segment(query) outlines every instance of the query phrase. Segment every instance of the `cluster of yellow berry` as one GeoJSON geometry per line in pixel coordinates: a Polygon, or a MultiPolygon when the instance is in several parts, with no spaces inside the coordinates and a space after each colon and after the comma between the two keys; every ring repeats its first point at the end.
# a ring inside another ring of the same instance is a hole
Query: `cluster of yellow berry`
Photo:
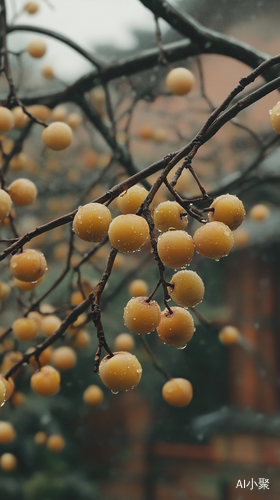
{"type": "MultiPolygon", "coordinates": [[[[234,242],[232,231],[238,228],[245,218],[244,205],[235,195],[224,195],[214,200],[209,210],[209,221],[197,230],[192,238],[185,230],[188,221],[183,207],[174,201],[166,201],[159,204],[152,213],[154,226],[160,233],[157,240],[157,250],[159,257],[164,265],[173,269],[186,267],[191,262],[195,249],[203,256],[217,260],[229,254],[234,242]]],[[[164,343],[177,348],[183,348],[192,337],[194,332],[194,321],[191,314],[186,308],[193,307],[202,301],[204,293],[204,283],[195,271],[182,269],[174,274],[168,286],[169,294],[178,306],[166,308],[162,313],[158,303],[147,296],[132,297],[124,309],[124,324],[132,332],[138,334],[147,334],[156,329],[159,337],[164,343]]],[[[122,214],[112,219],[110,210],[102,204],[90,203],[79,208],[73,222],[73,229],[77,236],[87,241],[98,242],[108,236],[112,246],[121,252],[127,253],[140,250],[149,238],[149,225],[145,218],[136,214],[140,206],[148,194],[146,188],[135,185],[118,197],[117,205],[122,214]]],[[[128,390],[137,385],[141,379],[142,368],[136,357],[126,352],[115,352],[113,356],[107,355],[101,363],[99,371],[103,383],[113,391],[128,390]]],[[[172,404],[179,405],[173,401],[173,391],[184,392],[183,386],[174,382],[172,386],[168,381],[168,390],[163,390],[163,397],[172,404]]],[[[182,404],[187,404],[184,398],[182,404]]]]}

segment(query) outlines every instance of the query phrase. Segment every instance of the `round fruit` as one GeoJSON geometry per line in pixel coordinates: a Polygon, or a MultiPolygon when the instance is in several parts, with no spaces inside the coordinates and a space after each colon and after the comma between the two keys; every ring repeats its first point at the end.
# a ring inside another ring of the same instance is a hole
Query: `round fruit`
{"type": "Polygon", "coordinates": [[[126,351],[130,352],[134,349],[135,345],[135,341],[132,335],[128,333],[122,333],[118,335],[117,335],[114,340],[114,348],[118,351],[126,351]]]}
{"type": "Polygon", "coordinates": [[[162,394],[163,398],[166,402],[172,406],[183,407],[188,405],[192,399],[193,395],[193,391],[191,383],[187,380],[182,378],[174,378],[165,383],[162,389],[162,394]]]}
{"type": "Polygon", "coordinates": [[[14,334],[18,340],[19,340],[25,341],[30,340],[37,336],[38,330],[38,324],[33,319],[25,318],[27,317],[23,317],[18,319],[14,322],[12,326],[14,333],[14,334]]]}
{"type": "Polygon", "coordinates": [[[172,313],[166,308],[161,314],[161,320],[157,328],[157,332],[159,337],[161,341],[170,346],[178,348],[182,348],[186,346],[187,342],[192,338],[194,331],[194,321],[191,315],[187,310],[180,307],[171,307],[172,313]]]}
{"type": "Polygon", "coordinates": [[[24,10],[30,14],[34,14],[38,11],[39,7],[37,3],[35,2],[29,2],[25,4],[24,9],[24,10]]]}
{"type": "Polygon", "coordinates": [[[43,317],[41,321],[41,328],[44,335],[49,336],[53,334],[61,325],[61,320],[58,316],[50,314],[43,317]]]}
{"type": "Polygon", "coordinates": [[[171,230],[164,233],[159,236],[158,241],[157,248],[159,256],[164,265],[171,268],[180,268],[186,266],[191,262],[194,252],[194,244],[192,238],[189,234],[184,231],[180,230],[171,230]]]}
{"type": "Polygon", "coordinates": [[[0,379],[0,407],[3,406],[6,401],[6,386],[2,379],[0,379]]]}
{"type": "Polygon", "coordinates": [[[45,365],[38,371],[34,373],[31,377],[31,386],[35,393],[44,396],[48,396],[56,394],[60,388],[60,374],[56,369],[49,365],[45,365]]]}
{"type": "Polygon", "coordinates": [[[119,196],[117,199],[117,205],[122,214],[135,214],[144,200],[148,194],[148,192],[143,186],[135,185],[130,188],[119,196]]]}
{"type": "Polygon", "coordinates": [[[79,208],[74,218],[73,223],[73,229],[76,235],[80,238],[85,241],[94,242],[98,242],[103,240],[107,236],[110,223],[112,219],[110,210],[102,204],[96,203],[90,203],[79,208]]]}
{"type": "Polygon", "coordinates": [[[71,127],[65,123],[57,121],[52,123],[47,127],[43,131],[42,135],[42,139],[46,147],[50,149],[55,151],[59,151],[63,150],[68,147],[71,143],[73,138],[73,133],[71,127]]]}
{"type": "Polygon", "coordinates": [[[28,291],[32,290],[38,286],[38,284],[42,282],[44,278],[43,275],[42,277],[37,280],[38,281],[32,282],[30,283],[19,280],[15,278],[14,279],[14,285],[22,291],[28,291]]]}
{"type": "Polygon", "coordinates": [[[128,214],[124,215],[121,215],[112,220],[111,224],[110,224],[108,233],[111,244],[118,250],[125,253],[133,252],[139,250],[144,244],[148,240],[149,234],[149,228],[146,220],[141,217],[134,214],[128,214]]]}
{"type": "Polygon", "coordinates": [[[62,346],[55,349],[54,350],[52,354],[51,361],[54,366],[60,370],[65,371],[63,370],[68,370],[74,367],[76,363],[77,357],[76,353],[73,348],[72,348],[68,346],[62,346]]]}
{"type": "Polygon", "coordinates": [[[17,460],[15,456],[13,454],[9,453],[4,453],[0,458],[0,465],[1,469],[7,472],[13,471],[17,466],[17,460]]]}
{"type": "Polygon", "coordinates": [[[134,297],[141,296],[146,296],[148,292],[148,286],[147,282],[141,279],[135,279],[137,280],[133,280],[129,285],[128,289],[130,296],[134,297]]]}
{"type": "Polygon", "coordinates": [[[27,159],[26,155],[22,152],[18,154],[19,155],[13,157],[10,161],[10,166],[11,170],[15,171],[19,171],[25,168],[27,164],[27,159]]]}
{"type": "Polygon", "coordinates": [[[165,232],[172,228],[179,230],[184,230],[188,223],[187,217],[182,215],[186,211],[176,202],[166,201],[159,204],[156,208],[154,212],[154,220],[155,228],[163,232],[165,232]]]}
{"type": "Polygon", "coordinates": [[[32,40],[28,43],[27,50],[27,51],[31,57],[38,58],[39,58],[43,57],[46,52],[47,47],[44,41],[38,38],[32,40]]]}
{"type": "Polygon", "coordinates": [[[245,216],[245,210],[242,201],[238,197],[234,195],[227,194],[220,196],[213,201],[210,208],[214,208],[214,212],[209,211],[209,221],[218,221],[222,222],[228,226],[232,231],[237,229],[241,225],[244,220],[245,216]]]}
{"type": "Polygon", "coordinates": [[[51,121],[54,122],[63,122],[66,120],[68,113],[68,111],[66,107],[62,105],[58,105],[52,110],[51,115],[51,121]]]}
{"type": "Polygon", "coordinates": [[[205,257],[211,258],[217,260],[228,255],[232,247],[234,242],[234,238],[232,232],[228,226],[222,222],[213,221],[205,224],[198,229],[194,234],[193,239],[197,252],[205,257]]]}
{"type": "Polygon", "coordinates": [[[16,407],[20,406],[24,403],[25,399],[25,397],[23,393],[19,391],[16,391],[11,398],[11,402],[12,406],[16,407]]]}
{"type": "Polygon", "coordinates": [[[47,106],[37,104],[39,105],[33,105],[28,108],[29,112],[36,118],[44,122],[49,118],[51,111],[47,106]]]}
{"type": "Polygon", "coordinates": [[[241,228],[234,233],[234,242],[236,247],[244,247],[248,244],[250,240],[250,236],[248,230],[241,228]]]}
{"type": "Polygon", "coordinates": [[[255,204],[251,209],[249,213],[250,218],[256,221],[260,221],[265,219],[269,216],[270,212],[269,208],[266,205],[262,204],[255,204]]]}
{"type": "Polygon", "coordinates": [[[2,421],[0,421],[0,443],[8,443],[14,440],[16,436],[16,434],[15,430],[13,426],[10,422],[2,421]]]}
{"type": "Polygon", "coordinates": [[[8,108],[1,106],[0,107],[0,132],[6,132],[12,129],[14,125],[14,119],[13,114],[8,108]]]}
{"type": "Polygon", "coordinates": [[[169,72],[166,78],[166,84],[171,93],[178,95],[184,95],[188,93],[192,88],[194,84],[195,80],[193,73],[187,69],[182,67],[173,69],[169,72]]]}
{"type": "Polygon", "coordinates": [[[23,107],[17,106],[16,107],[12,109],[12,111],[14,122],[14,126],[17,128],[24,128],[30,119],[24,112],[22,108],[23,107]]]}
{"type": "Polygon", "coordinates": [[[220,330],[219,335],[219,339],[222,344],[227,345],[232,345],[237,344],[240,338],[240,332],[236,327],[229,325],[226,326],[220,330]]]}
{"type": "Polygon", "coordinates": [[[10,262],[10,270],[13,276],[17,279],[21,281],[28,282],[34,282],[39,280],[43,276],[47,269],[47,264],[44,255],[40,252],[36,250],[31,249],[27,249],[21,253],[13,255],[10,262]]]}
{"type": "Polygon", "coordinates": [[[113,357],[106,356],[101,362],[99,368],[99,373],[103,384],[114,392],[121,390],[125,390],[126,391],[134,388],[140,381],[142,373],[142,369],[141,365],[136,357],[130,353],[121,351],[114,353],[113,357]]]}
{"type": "MultiPolygon", "coordinates": [[[[50,345],[47,348],[43,350],[39,356],[39,366],[35,356],[36,355],[29,357],[29,362],[36,371],[39,367],[41,367],[47,365],[50,361],[52,355],[53,349],[50,345]]],[[[34,351],[36,349],[32,347],[26,351],[26,355],[34,351]]]]}
{"type": "Polygon", "coordinates": [[[82,116],[78,113],[70,113],[67,119],[67,122],[69,126],[73,129],[75,129],[81,124],[82,120],[82,116]]]}
{"type": "Polygon", "coordinates": [[[193,307],[202,301],[204,294],[205,288],[202,280],[196,272],[188,270],[183,270],[174,274],[170,282],[174,286],[169,288],[169,293],[173,301],[179,305],[183,307],[193,307]]]}
{"type": "Polygon", "coordinates": [[[280,134],[280,101],[278,101],[276,105],[269,111],[270,117],[270,121],[272,126],[276,133],[280,134]]]}
{"type": "Polygon", "coordinates": [[[54,73],[53,68],[51,65],[45,65],[41,68],[41,72],[43,76],[47,79],[52,79],[54,77],[54,73]]]}
{"type": "Polygon", "coordinates": [[[34,437],[34,441],[37,445],[42,446],[45,444],[46,444],[47,438],[47,434],[45,432],[41,431],[40,431],[36,433],[34,437]]]}
{"type": "Polygon", "coordinates": [[[65,446],[65,441],[63,437],[55,434],[48,437],[46,444],[48,449],[53,452],[59,452],[63,450],[65,446]]]}
{"type": "Polygon", "coordinates": [[[10,292],[10,287],[7,283],[3,282],[0,281],[0,300],[4,300],[5,299],[9,296],[10,292]]]}
{"type": "Polygon", "coordinates": [[[87,331],[85,330],[78,330],[74,336],[73,343],[73,345],[77,348],[82,349],[87,348],[90,344],[90,337],[87,331]]]}
{"type": "MultiPolygon", "coordinates": [[[[9,400],[13,393],[15,387],[13,379],[11,377],[7,380],[4,376],[0,374],[0,380],[3,385],[4,383],[5,389],[5,399],[6,401],[9,400]]],[[[1,407],[1,403],[0,405],[1,407]]]]}
{"type": "Polygon", "coordinates": [[[83,394],[83,399],[86,404],[90,406],[95,406],[99,405],[102,401],[104,397],[104,394],[101,388],[97,385],[89,385],[83,394]]]}
{"type": "Polygon", "coordinates": [[[2,222],[5,218],[9,216],[11,209],[12,205],[12,201],[10,196],[7,192],[2,189],[0,189],[0,222],[2,222]]]}
{"type": "Polygon", "coordinates": [[[128,329],[134,333],[141,334],[148,334],[158,326],[161,318],[161,311],[159,306],[157,302],[153,300],[148,301],[148,297],[137,297],[131,299],[127,304],[124,310],[124,321],[125,325],[128,329]]]}
{"type": "Polygon", "coordinates": [[[32,204],[35,200],[37,196],[37,189],[34,183],[28,179],[23,178],[19,178],[12,182],[8,189],[8,191],[12,201],[18,206],[24,206],[32,204]]]}

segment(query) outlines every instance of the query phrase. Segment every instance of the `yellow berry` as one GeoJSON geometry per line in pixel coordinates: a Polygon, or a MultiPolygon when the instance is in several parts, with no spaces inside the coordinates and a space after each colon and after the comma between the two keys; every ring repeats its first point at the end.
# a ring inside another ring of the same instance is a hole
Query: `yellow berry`
{"type": "Polygon", "coordinates": [[[43,131],[42,135],[42,139],[46,147],[50,149],[55,151],[59,151],[63,150],[68,147],[71,143],[73,138],[73,134],[72,130],[69,125],[63,122],[56,121],[52,123],[47,127],[43,131]]]}
{"type": "Polygon", "coordinates": [[[4,300],[5,299],[9,296],[10,292],[10,287],[7,283],[0,281],[0,300],[4,300]]]}
{"type": "Polygon", "coordinates": [[[280,101],[278,101],[276,105],[269,111],[270,116],[270,120],[272,127],[275,131],[276,133],[280,134],[280,101]]]}
{"type": "Polygon", "coordinates": [[[170,282],[172,286],[169,289],[169,293],[172,299],[179,305],[183,307],[193,307],[202,301],[204,294],[205,288],[202,280],[196,272],[188,270],[182,270],[174,274],[170,282]]]}
{"type": "Polygon", "coordinates": [[[194,252],[194,244],[192,238],[189,234],[184,231],[180,230],[171,230],[164,233],[159,236],[158,241],[157,248],[159,256],[164,265],[171,268],[180,268],[186,266],[191,262],[194,252]]]}
{"type": "Polygon", "coordinates": [[[52,356],[51,359],[52,364],[58,369],[63,371],[68,370],[74,367],[76,363],[77,357],[76,353],[73,348],[72,348],[68,346],[62,346],[53,350],[52,356]]]}
{"type": "Polygon", "coordinates": [[[45,65],[41,68],[41,72],[43,76],[47,79],[52,79],[54,77],[54,73],[53,68],[51,65],[45,65]]]}
{"type": "Polygon", "coordinates": [[[232,345],[237,344],[240,338],[240,334],[239,330],[235,327],[230,325],[227,325],[220,330],[219,335],[219,339],[222,344],[227,345],[232,345]]]}
{"type": "Polygon", "coordinates": [[[36,433],[34,437],[34,441],[37,445],[42,446],[47,443],[47,434],[45,432],[41,431],[40,431],[36,433]]]}
{"type": "Polygon", "coordinates": [[[30,249],[26,249],[22,253],[13,255],[10,262],[10,270],[13,276],[19,280],[27,282],[32,282],[36,281],[43,276],[47,269],[47,264],[44,255],[40,252],[36,250],[30,249]]]}
{"type": "Polygon", "coordinates": [[[3,106],[0,106],[0,132],[6,132],[12,129],[14,125],[14,119],[12,111],[11,111],[7,108],[3,106]]]}
{"type": "Polygon", "coordinates": [[[112,219],[110,210],[102,204],[96,203],[90,203],[79,208],[74,218],[73,223],[73,229],[75,233],[80,238],[85,241],[94,242],[98,242],[103,240],[107,236],[110,223],[112,219]]]}
{"type": "Polygon", "coordinates": [[[20,106],[16,106],[16,107],[12,109],[12,111],[14,122],[14,126],[17,128],[21,128],[25,127],[28,122],[29,122],[30,118],[25,114],[23,110],[20,106]]]}
{"type": "Polygon", "coordinates": [[[66,120],[68,113],[68,112],[66,107],[62,105],[58,105],[52,110],[51,115],[51,121],[54,122],[63,122],[66,120]]]}
{"type": "Polygon", "coordinates": [[[244,220],[245,216],[245,210],[242,201],[238,197],[234,195],[227,194],[220,196],[213,201],[210,208],[214,208],[214,212],[209,211],[209,221],[218,221],[222,222],[228,226],[232,231],[237,229],[241,225],[244,220]]]}
{"type": "Polygon", "coordinates": [[[142,373],[142,368],[137,358],[129,352],[123,352],[115,352],[113,357],[106,356],[100,363],[99,370],[100,377],[104,385],[114,392],[121,390],[125,390],[126,391],[134,388],[140,381],[142,373]]]}
{"type": "Polygon", "coordinates": [[[31,14],[35,14],[38,11],[39,7],[37,3],[35,2],[29,2],[25,4],[24,9],[27,13],[31,14]]]}
{"type": "Polygon", "coordinates": [[[240,228],[234,234],[234,242],[236,247],[243,247],[247,245],[250,239],[250,237],[249,233],[246,229],[240,228]]]}
{"type": "Polygon", "coordinates": [[[137,279],[130,282],[128,289],[130,296],[134,297],[141,296],[146,296],[148,293],[148,286],[147,282],[141,279],[137,279]]]}
{"type": "Polygon", "coordinates": [[[28,179],[23,178],[19,178],[12,182],[8,188],[8,192],[10,196],[12,201],[18,206],[24,206],[32,204],[35,200],[37,196],[37,189],[34,183],[28,179]]]}
{"type": "Polygon", "coordinates": [[[130,352],[134,349],[135,345],[135,341],[132,335],[128,333],[122,333],[118,335],[117,335],[114,340],[114,348],[118,351],[126,351],[130,352]]]}
{"type": "Polygon", "coordinates": [[[266,205],[262,204],[255,204],[251,209],[249,213],[250,218],[256,221],[261,221],[265,219],[270,215],[270,211],[268,207],[266,205]]]}
{"type": "Polygon", "coordinates": [[[131,299],[127,304],[124,310],[124,321],[125,325],[128,329],[134,333],[141,334],[148,334],[158,326],[160,321],[161,315],[161,311],[159,306],[157,302],[153,300],[148,301],[148,297],[136,297],[131,299]]]}
{"type": "Polygon", "coordinates": [[[0,407],[2,407],[6,401],[6,386],[2,379],[0,379],[0,407]]]}
{"type": "Polygon", "coordinates": [[[73,345],[77,348],[82,349],[87,348],[90,344],[90,337],[87,331],[85,330],[80,330],[75,333],[73,341],[73,345]]]}
{"type": "Polygon", "coordinates": [[[166,402],[172,406],[183,407],[188,405],[192,399],[193,395],[193,391],[191,383],[187,380],[182,378],[173,378],[164,384],[162,390],[162,394],[163,398],[166,402]]]}
{"type": "Polygon", "coordinates": [[[70,113],[67,119],[67,122],[69,126],[73,129],[75,129],[81,124],[82,120],[82,116],[78,113],[70,113]]]}
{"type": "Polygon", "coordinates": [[[205,224],[198,229],[194,234],[193,239],[197,252],[205,257],[211,258],[217,260],[228,255],[232,247],[234,242],[234,238],[232,232],[228,226],[222,222],[213,221],[205,224]]]}
{"type": "Polygon", "coordinates": [[[36,322],[32,319],[24,317],[18,319],[14,322],[12,326],[14,333],[14,334],[18,340],[20,340],[24,341],[33,339],[37,335],[38,331],[38,326],[36,322]]]}
{"type": "Polygon", "coordinates": [[[31,57],[38,58],[39,58],[43,57],[46,52],[47,48],[47,47],[44,41],[39,38],[37,38],[32,40],[28,43],[27,50],[27,51],[31,57]]]}
{"type": "Polygon", "coordinates": [[[194,84],[195,80],[193,73],[187,69],[182,67],[180,67],[171,70],[168,74],[166,78],[166,84],[171,93],[179,95],[184,95],[188,93],[192,88],[194,84]]]}
{"type": "Polygon", "coordinates": [[[117,205],[122,214],[135,214],[144,200],[148,194],[148,192],[143,186],[135,185],[130,188],[119,196],[117,199],[117,205]]]}
{"type": "MultiPolygon", "coordinates": [[[[46,365],[50,362],[53,350],[54,349],[50,346],[49,346],[41,352],[39,356],[39,365],[36,359],[35,355],[34,355],[29,358],[29,362],[31,366],[35,369],[39,369],[38,368],[40,364],[41,367],[46,365]]],[[[35,351],[35,348],[31,347],[26,352],[26,354],[28,354],[35,351]]]]}
{"type": "Polygon", "coordinates": [[[108,233],[111,244],[118,250],[125,253],[133,252],[140,249],[148,239],[149,235],[149,228],[146,220],[141,217],[134,214],[127,214],[125,215],[121,215],[112,220],[111,224],[110,224],[108,233]]]}
{"type": "Polygon", "coordinates": [[[161,319],[159,324],[157,328],[157,332],[159,337],[161,341],[170,346],[178,348],[182,348],[186,346],[187,342],[192,338],[194,331],[194,321],[191,314],[184,308],[175,306],[171,308],[172,313],[166,308],[161,314],[161,319]]]}
{"type": "Polygon", "coordinates": [[[10,196],[7,192],[2,189],[0,189],[0,222],[2,222],[5,218],[9,216],[11,209],[12,205],[12,201],[10,196]]]}
{"type": "Polygon", "coordinates": [[[0,468],[6,472],[10,472],[14,470],[17,466],[17,460],[15,456],[13,454],[9,453],[4,453],[4,454],[0,456],[0,468]]]}
{"type": "Polygon", "coordinates": [[[21,406],[24,403],[25,397],[23,393],[19,391],[15,391],[11,398],[11,400],[12,406],[17,407],[17,406],[21,406]]]}
{"type": "Polygon", "coordinates": [[[49,336],[53,334],[61,325],[61,320],[58,316],[50,314],[43,317],[41,321],[41,328],[44,335],[49,336]]]}
{"type": "Polygon", "coordinates": [[[6,401],[10,399],[14,392],[15,385],[13,380],[11,377],[7,380],[4,376],[0,374],[0,381],[4,384],[5,388],[5,399],[6,401]]]}
{"type": "Polygon", "coordinates": [[[83,394],[83,399],[86,404],[90,406],[95,406],[99,405],[102,401],[104,397],[104,394],[101,388],[97,385],[89,385],[83,394]]]}
{"type": "Polygon", "coordinates": [[[43,275],[41,278],[34,282],[25,282],[14,278],[14,285],[22,291],[24,291],[23,292],[32,290],[35,288],[43,281],[44,277],[43,275]]]}
{"type": "Polygon", "coordinates": [[[65,442],[64,438],[60,435],[55,434],[50,436],[49,436],[46,443],[48,449],[53,452],[59,452],[63,450],[65,446],[65,442]]]}
{"type": "Polygon", "coordinates": [[[35,393],[44,396],[48,396],[56,394],[60,388],[60,374],[56,369],[49,365],[45,365],[38,371],[34,373],[31,377],[31,386],[35,393]]]}
{"type": "Polygon", "coordinates": [[[176,202],[166,201],[159,204],[156,208],[154,212],[154,220],[155,228],[163,232],[167,231],[171,228],[179,230],[184,230],[188,223],[187,217],[182,215],[186,211],[176,202]]]}
{"type": "Polygon", "coordinates": [[[10,422],[2,421],[0,421],[0,443],[8,443],[14,440],[16,436],[16,434],[15,430],[13,426],[10,422]]]}
{"type": "Polygon", "coordinates": [[[37,104],[39,105],[33,105],[28,108],[28,111],[36,118],[44,122],[49,118],[51,111],[47,106],[37,104]]]}

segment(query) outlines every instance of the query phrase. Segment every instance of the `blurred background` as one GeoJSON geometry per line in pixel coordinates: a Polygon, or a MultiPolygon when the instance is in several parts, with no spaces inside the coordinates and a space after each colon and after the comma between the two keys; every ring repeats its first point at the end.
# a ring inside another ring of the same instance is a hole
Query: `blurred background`
{"type": "MultiPolygon", "coordinates": [[[[0,454],[10,452],[16,455],[19,467],[13,472],[0,471],[0,498],[4,500],[227,500],[278,500],[280,492],[279,335],[279,211],[279,142],[269,123],[269,111],[280,98],[275,91],[244,111],[220,130],[198,153],[192,165],[208,193],[214,196],[229,192],[241,198],[248,214],[244,223],[235,233],[235,246],[228,257],[216,262],[196,254],[190,268],[201,276],[205,285],[205,297],[195,313],[196,332],[184,351],[163,345],[154,332],[147,337],[148,350],[137,336],[133,352],[144,367],[141,383],[132,391],[115,395],[103,387],[104,399],[98,407],[91,408],[83,402],[83,391],[91,384],[102,385],[92,370],[97,341],[93,324],[83,325],[87,340],[79,344],[72,331],[59,343],[74,346],[78,354],[76,367],[62,374],[62,387],[58,395],[44,400],[29,390],[31,367],[23,367],[15,378],[16,390],[23,394],[20,403],[13,401],[1,408],[0,419],[12,422],[18,437],[9,444],[0,443],[0,454]],[[155,368],[153,355],[172,376],[187,378],[193,384],[194,398],[186,408],[170,408],[160,394],[165,377],[155,368]],[[55,453],[33,441],[37,432],[62,435],[66,444],[63,451],[55,453]],[[225,345],[219,338],[219,330],[228,324],[237,327],[241,335],[234,345],[225,345]],[[261,217],[254,216],[250,210],[261,203],[266,209],[261,217]]],[[[232,57],[203,53],[198,57],[183,59],[167,67],[160,59],[154,68],[111,80],[108,86],[113,112],[116,141],[139,171],[189,142],[213,110],[251,69],[232,57]],[[171,96],[164,83],[167,72],[174,66],[186,66],[195,74],[196,85],[188,97],[171,96]]],[[[41,127],[35,123],[24,140],[20,160],[9,166],[7,184],[19,176],[34,180],[39,194],[35,205],[14,210],[14,225],[23,234],[96,198],[127,177],[127,172],[97,125],[93,125],[74,102],[65,102],[61,111],[65,121],[78,114],[73,143],[65,152],[46,151],[41,142],[41,127]]],[[[9,24],[45,27],[68,37],[107,65],[135,57],[158,46],[154,15],[137,0],[38,0],[39,11],[32,15],[24,10],[25,1],[11,0],[7,3],[9,24]]],[[[21,29],[8,35],[12,74],[22,101],[32,98],[47,104],[46,96],[58,94],[93,69],[92,64],[61,42],[39,33],[48,46],[43,59],[33,60],[26,52],[27,43],[37,35],[21,29]]],[[[235,38],[271,56],[279,52],[279,1],[173,1],[169,3],[185,15],[191,15],[204,26],[235,38]]],[[[158,281],[158,272],[148,247],[130,255],[119,254],[101,303],[105,335],[111,347],[117,334],[124,332],[123,309],[130,297],[129,284],[136,278],[146,280],[150,294],[158,281]]],[[[13,286],[6,261],[1,262],[1,279],[10,283],[11,293],[2,302],[0,322],[3,332],[36,300],[49,290],[66,265],[72,228],[67,226],[36,237],[29,246],[43,251],[47,259],[49,270],[43,282],[32,291],[22,292],[13,286]]],[[[83,265],[78,264],[93,246],[75,238],[69,272],[43,303],[61,319],[81,300],[79,283],[95,284],[104,270],[109,253],[109,245],[104,245],[83,265]]],[[[96,86],[86,93],[86,98],[104,124],[110,126],[111,117],[106,106],[103,87],[96,86]]],[[[26,345],[8,336],[1,346],[2,373],[16,360],[15,353],[25,351],[26,345]]],[[[184,171],[177,188],[186,199],[200,193],[191,174],[184,171]]],[[[158,20],[163,47],[184,39],[165,22],[158,20]]],[[[7,155],[24,129],[25,124],[1,139],[3,153],[7,155]]],[[[171,197],[163,186],[157,194],[155,205],[171,197]]],[[[1,227],[1,238],[11,238],[11,226],[1,227]]],[[[7,83],[0,77],[0,97],[7,95],[7,83]]],[[[190,220],[187,231],[192,235],[198,224],[190,220]]],[[[114,201],[111,206],[113,215],[120,214],[114,201]]],[[[264,83],[260,77],[249,91],[264,83]]],[[[159,290],[154,297],[163,306],[159,290]]],[[[165,273],[168,281],[174,272],[170,269],[165,273]]],[[[156,174],[147,180],[154,183],[156,174]]]]}

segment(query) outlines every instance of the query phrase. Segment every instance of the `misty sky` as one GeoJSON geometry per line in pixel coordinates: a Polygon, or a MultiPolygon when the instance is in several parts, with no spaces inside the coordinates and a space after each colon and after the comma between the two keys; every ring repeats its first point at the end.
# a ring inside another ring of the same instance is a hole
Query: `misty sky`
{"type": "MultiPolygon", "coordinates": [[[[66,35],[86,49],[90,49],[93,45],[110,43],[125,48],[134,46],[134,40],[132,32],[132,28],[141,28],[154,29],[154,20],[151,12],[147,9],[137,0],[36,0],[40,7],[39,12],[33,15],[23,13],[17,17],[15,24],[22,24],[35,25],[48,28],[66,35]]],[[[47,37],[45,39],[48,45],[48,52],[40,62],[41,65],[47,63],[52,64],[58,77],[65,79],[72,78],[92,68],[81,56],[74,56],[73,51],[65,47],[60,43],[47,37]]],[[[24,32],[19,35],[13,34],[9,36],[9,47],[16,50],[36,35],[24,32]]],[[[12,19],[14,13],[22,9],[27,0],[7,0],[8,20],[12,19]]],[[[176,0],[170,3],[176,4],[176,0]]]]}

